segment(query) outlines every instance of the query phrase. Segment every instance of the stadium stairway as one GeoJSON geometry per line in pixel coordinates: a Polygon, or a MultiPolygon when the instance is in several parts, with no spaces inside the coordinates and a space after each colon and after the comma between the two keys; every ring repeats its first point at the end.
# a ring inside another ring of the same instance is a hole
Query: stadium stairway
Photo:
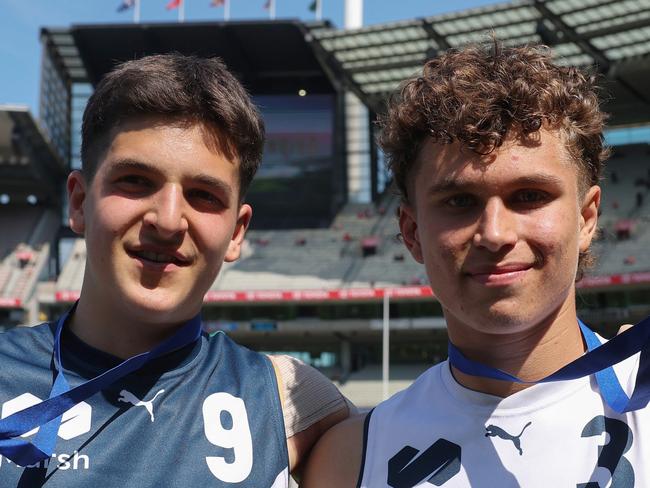
{"type": "Polygon", "coordinates": [[[74,243],[68,259],[64,265],[57,281],[56,288],[57,291],[80,291],[83,280],[83,275],[85,270],[86,252],[85,239],[76,239],[74,243]]]}
{"type": "Polygon", "coordinates": [[[4,282],[4,286],[0,286],[1,298],[8,298],[19,299],[22,304],[28,303],[33,297],[38,280],[47,264],[49,257],[49,244],[43,244],[37,248],[33,248],[25,244],[19,244],[2,263],[2,270],[0,273],[0,285],[4,282]]]}

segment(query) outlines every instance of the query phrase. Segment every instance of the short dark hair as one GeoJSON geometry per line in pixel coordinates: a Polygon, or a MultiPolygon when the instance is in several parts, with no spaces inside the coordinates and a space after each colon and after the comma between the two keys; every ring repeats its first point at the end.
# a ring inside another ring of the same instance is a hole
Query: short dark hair
{"type": "MultiPolygon", "coordinates": [[[[506,47],[494,38],[491,43],[472,44],[460,49],[452,49],[426,63],[421,75],[405,81],[400,90],[390,101],[387,113],[378,120],[382,130],[379,141],[403,202],[409,203],[408,178],[423,143],[430,138],[437,143],[446,144],[457,141],[479,154],[488,154],[502,145],[508,135],[532,135],[543,127],[559,131],[568,153],[578,170],[579,191],[583,192],[600,181],[604,163],[610,152],[604,144],[603,132],[606,114],[601,110],[595,76],[573,67],[560,66],[553,61],[551,50],[545,46],[506,47]]],[[[577,277],[581,277],[585,267],[592,265],[593,259],[588,251],[580,254],[577,277]]]]}
{"type": "Polygon", "coordinates": [[[130,119],[149,116],[158,116],[175,121],[203,124],[215,139],[219,148],[228,158],[239,162],[240,202],[261,162],[265,133],[263,121],[246,90],[220,59],[174,54],[148,56],[120,64],[100,81],[89,100],[83,115],[81,152],[82,170],[88,179],[93,179],[101,156],[107,147],[109,134],[113,128],[130,119]]]}

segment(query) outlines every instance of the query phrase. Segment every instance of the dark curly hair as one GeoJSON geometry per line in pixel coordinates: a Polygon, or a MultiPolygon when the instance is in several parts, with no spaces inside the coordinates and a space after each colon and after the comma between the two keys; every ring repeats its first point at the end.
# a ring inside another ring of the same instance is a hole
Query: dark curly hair
{"type": "MultiPolygon", "coordinates": [[[[603,142],[603,131],[606,115],[601,111],[595,77],[576,68],[559,66],[553,62],[550,49],[544,46],[507,47],[495,39],[490,43],[470,45],[461,49],[452,49],[426,63],[420,76],[405,81],[389,102],[387,113],[378,122],[382,131],[379,140],[398,191],[405,203],[409,203],[408,178],[423,143],[430,137],[436,142],[446,144],[458,141],[478,154],[485,155],[500,147],[509,135],[531,136],[543,126],[560,132],[569,154],[578,168],[581,192],[598,183],[609,152],[603,142]]],[[[579,276],[592,257],[580,255],[579,276]]]]}

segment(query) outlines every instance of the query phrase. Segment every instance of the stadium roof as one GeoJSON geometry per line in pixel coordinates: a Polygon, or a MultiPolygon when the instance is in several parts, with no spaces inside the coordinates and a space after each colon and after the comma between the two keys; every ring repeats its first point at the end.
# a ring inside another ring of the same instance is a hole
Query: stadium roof
{"type": "Polygon", "coordinates": [[[95,82],[119,60],[132,59],[135,52],[146,54],[174,50],[187,53],[220,55],[232,69],[242,75],[251,90],[262,93],[283,76],[300,74],[303,78],[353,90],[374,112],[381,112],[387,97],[404,79],[417,73],[424,61],[442,51],[474,41],[486,41],[491,31],[508,44],[543,43],[553,47],[562,64],[581,66],[594,65],[604,76],[604,84],[608,94],[605,109],[612,113],[612,122],[617,125],[647,122],[650,103],[650,0],[519,0],[459,12],[370,26],[355,30],[336,30],[328,23],[304,23],[297,21],[252,21],[158,24],[87,25],[61,29],[42,28],[42,39],[55,55],[70,82],[95,82]],[[329,83],[323,78],[323,70],[328,73],[329,83]]]}
{"type": "Polygon", "coordinates": [[[5,192],[32,193],[58,201],[59,197],[59,189],[52,185],[53,180],[63,182],[66,174],[64,165],[32,116],[27,107],[19,106],[0,105],[0,191],[5,192]]]}
{"type": "Polygon", "coordinates": [[[594,65],[605,77],[605,87],[612,98],[606,105],[606,110],[611,111],[616,124],[647,122],[650,105],[650,58],[650,0],[521,0],[447,14],[377,25],[349,31],[319,29],[312,34],[316,42],[322,48],[322,55],[349,88],[356,92],[365,103],[376,111],[382,111],[387,95],[398,87],[400,81],[417,73],[424,61],[442,51],[472,42],[488,41],[490,32],[494,32],[499,39],[509,44],[543,43],[554,48],[561,64],[580,66],[594,65]]]}
{"type": "MultiPolygon", "coordinates": [[[[239,74],[246,85],[253,93],[272,93],[277,90],[288,91],[281,83],[289,78],[295,83],[302,83],[309,92],[331,92],[333,88],[318,59],[305,39],[305,24],[298,21],[236,21],[228,22],[74,25],[69,28],[42,28],[41,33],[42,42],[49,48],[67,76],[68,81],[94,84],[117,63],[145,55],[173,52],[203,56],[219,56],[235,72],[239,74]]],[[[315,29],[330,27],[328,23],[319,22],[311,24],[315,29]]]]}

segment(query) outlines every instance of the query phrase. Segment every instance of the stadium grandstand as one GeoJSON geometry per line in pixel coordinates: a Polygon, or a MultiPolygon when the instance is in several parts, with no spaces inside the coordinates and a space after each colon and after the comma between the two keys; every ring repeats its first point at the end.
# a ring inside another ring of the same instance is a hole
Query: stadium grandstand
{"type": "Polygon", "coordinates": [[[56,248],[61,219],[61,196],[65,174],[63,160],[58,157],[26,107],[0,106],[0,227],[2,234],[0,241],[0,329],[23,323],[39,321],[39,306],[36,293],[37,283],[56,277],[52,272],[51,259],[56,259],[56,253],[51,253],[51,249],[56,248]]]}
{"type": "MultiPolygon", "coordinates": [[[[390,393],[404,387],[427,367],[445,357],[447,340],[441,308],[426,285],[426,276],[398,239],[396,212],[399,201],[387,188],[381,157],[373,141],[373,121],[401,80],[417,72],[422,63],[442,51],[468,42],[488,39],[490,31],[509,44],[542,42],[552,47],[563,64],[594,67],[603,80],[605,108],[611,115],[607,140],[614,150],[603,185],[602,234],[596,247],[599,263],[579,284],[578,304],[582,318],[609,336],[621,322],[633,322],[650,313],[650,86],[650,10],[640,2],[604,0],[522,0],[448,14],[341,31],[327,22],[272,21],[163,24],[89,25],[42,29],[41,122],[47,143],[39,141],[39,158],[13,172],[50,168],[57,177],[43,180],[35,177],[18,192],[48,181],[48,196],[37,194],[37,205],[12,196],[10,205],[0,204],[0,220],[13,235],[2,239],[0,281],[3,327],[55,316],[78,298],[85,266],[85,245],[64,228],[52,230],[45,221],[46,213],[59,222],[63,210],[61,169],[79,167],[79,127],[83,107],[95,84],[116,62],[147,54],[173,51],[222,57],[251,91],[265,118],[269,135],[262,169],[249,194],[256,213],[239,262],[227,264],[205,297],[203,317],[206,331],[225,330],[238,341],[258,350],[291,353],[325,371],[353,401],[366,408],[375,404],[387,393],[381,389],[384,324],[390,323],[390,393]],[[345,94],[351,92],[367,106],[368,116],[356,122],[363,126],[370,144],[361,146],[370,169],[365,176],[370,198],[364,203],[350,198],[350,154],[359,149],[346,136],[345,94]],[[48,258],[48,245],[56,247],[60,260],[48,258]],[[31,299],[36,315],[24,313],[31,299]]],[[[38,136],[37,123],[23,115],[24,132],[38,136]]],[[[1,124],[1,151],[13,139],[1,124]]],[[[3,177],[0,199],[11,190],[3,177]]],[[[8,158],[21,156],[7,149],[8,158]]],[[[1,159],[0,172],[8,165],[1,159]]]]}

